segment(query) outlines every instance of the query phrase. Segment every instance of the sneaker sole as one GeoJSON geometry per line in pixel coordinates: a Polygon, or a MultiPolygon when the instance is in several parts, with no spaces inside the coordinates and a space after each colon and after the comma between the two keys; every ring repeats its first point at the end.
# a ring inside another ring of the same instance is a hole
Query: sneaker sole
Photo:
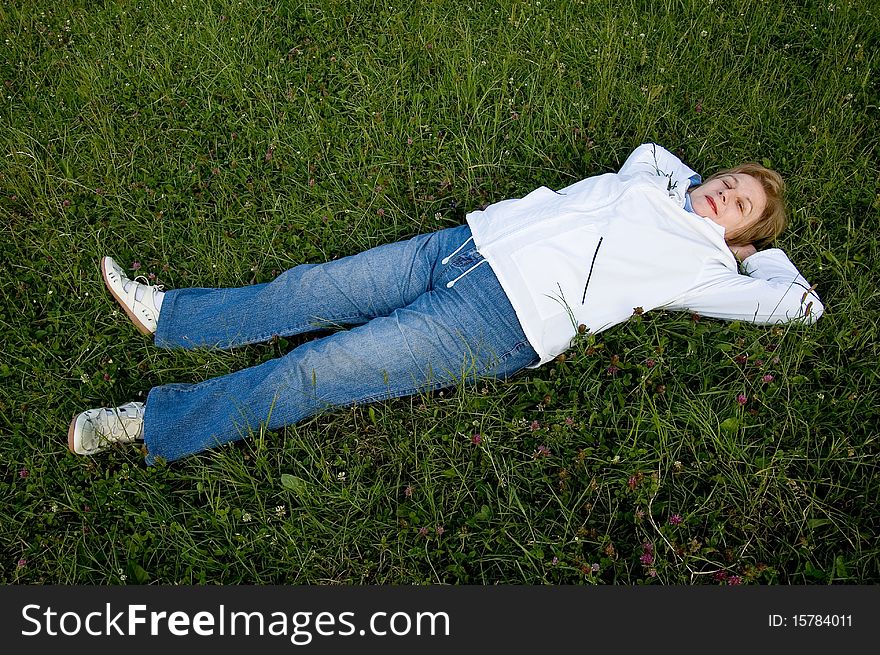
{"type": "Polygon", "coordinates": [[[68,434],[68,446],[71,453],[77,454],[74,447],[74,436],[77,419],[79,414],[74,415],[69,427],[68,434]]]}
{"type": "Polygon", "coordinates": [[[114,290],[108,278],[106,268],[106,259],[102,257],[101,264],[102,277],[106,287],[111,294],[122,308],[130,319],[141,333],[147,336],[152,336],[153,332],[138,319],[135,314],[131,311],[114,290]]]}

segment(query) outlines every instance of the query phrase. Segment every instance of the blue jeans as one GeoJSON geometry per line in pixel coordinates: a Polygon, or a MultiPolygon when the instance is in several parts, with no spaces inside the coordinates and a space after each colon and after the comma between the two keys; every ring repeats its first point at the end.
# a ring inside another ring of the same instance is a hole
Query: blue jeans
{"type": "Polygon", "coordinates": [[[144,429],[149,465],[159,458],[170,461],[245,437],[262,424],[272,431],[330,408],[398,397],[451,386],[479,377],[506,377],[539,360],[522,331],[518,319],[490,266],[475,249],[467,224],[380,247],[327,263],[298,265],[266,283],[227,289],[179,289],[165,294],[155,336],[156,346],[172,348],[228,348],[343,325],[358,325],[302,344],[285,355],[256,366],[195,384],[171,384],[154,387],[147,396],[144,429]]]}

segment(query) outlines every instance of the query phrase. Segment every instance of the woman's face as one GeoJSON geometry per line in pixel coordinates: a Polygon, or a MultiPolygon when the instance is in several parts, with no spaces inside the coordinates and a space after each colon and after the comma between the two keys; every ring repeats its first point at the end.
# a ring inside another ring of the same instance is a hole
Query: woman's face
{"type": "Polygon", "coordinates": [[[738,173],[724,175],[700,185],[689,192],[693,210],[701,216],[708,218],[724,228],[727,236],[748,226],[762,215],[767,205],[767,197],[760,182],[755,178],[747,174],[738,173]]]}

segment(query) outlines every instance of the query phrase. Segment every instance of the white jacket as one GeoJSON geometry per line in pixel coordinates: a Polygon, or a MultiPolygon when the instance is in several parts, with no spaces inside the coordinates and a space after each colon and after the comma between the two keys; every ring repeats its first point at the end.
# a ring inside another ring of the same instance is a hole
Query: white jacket
{"type": "Polygon", "coordinates": [[[766,249],[747,258],[742,266],[747,275],[739,274],[737,261],[724,240],[724,228],[683,208],[690,177],[696,173],[657,144],[643,144],[632,153],[618,173],[589,177],[557,192],[542,186],[522,198],[502,201],[466,215],[477,249],[491,266],[515,310],[525,334],[543,364],[568,349],[580,323],[595,334],[630,318],[635,308],[685,310],[712,317],[769,324],[799,320],[813,323],[824,311],[820,299],[780,249],[766,249]]]}

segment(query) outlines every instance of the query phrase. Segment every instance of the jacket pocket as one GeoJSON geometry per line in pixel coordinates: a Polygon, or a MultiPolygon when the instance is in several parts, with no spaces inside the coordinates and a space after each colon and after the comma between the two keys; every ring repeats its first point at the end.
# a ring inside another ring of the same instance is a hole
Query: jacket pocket
{"type": "Polygon", "coordinates": [[[511,252],[510,258],[529,296],[540,319],[544,321],[558,317],[567,322],[585,300],[585,293],[593,267],[597,266],[597,254],[602,238],[593,227],[582,226],[564,232],[551,235],[521,246],[511,252]]]}
{"type": "Polygon", "coordinates": [[[591,260],[589,270],[584,287],[583,293],[581,301],[581,305],[584,305],[585,303],[587,292],[592,275],[598,253],[602,243],[604,237],[600,237],[597,244],[591,260]]]}

